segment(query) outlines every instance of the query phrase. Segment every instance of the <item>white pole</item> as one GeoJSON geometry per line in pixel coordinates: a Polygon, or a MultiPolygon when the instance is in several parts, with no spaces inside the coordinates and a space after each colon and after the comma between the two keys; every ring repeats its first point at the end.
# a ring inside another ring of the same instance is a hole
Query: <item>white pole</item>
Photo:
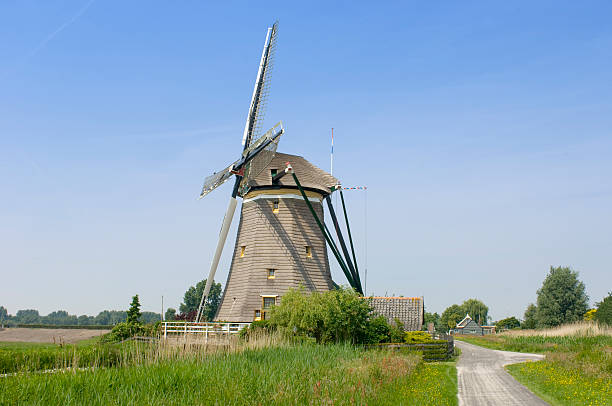
{"type": "Polygon", "coordinates": [[[164,309],[163,298],[163,294],[161,297],[161,320],[163,323],[164,319],[164,309]]]}
{"type": "Polygon", "coordinates": [[[199,322],[202,316],[202,311],[213,282],[220,258],[231,224],[237,203],[237,199],[235,197],[231,197],[229,203],[221,228],[217,247],[214,255],[206,285],[205,286],[195,321],[199,322]]]}

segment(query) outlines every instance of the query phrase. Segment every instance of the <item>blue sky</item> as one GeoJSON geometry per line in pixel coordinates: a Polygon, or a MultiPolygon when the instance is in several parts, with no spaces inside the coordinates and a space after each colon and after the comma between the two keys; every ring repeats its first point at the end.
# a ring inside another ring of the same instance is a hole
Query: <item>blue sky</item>
{"type": "MultiPolygon", "coordinates": [[[[206,276],[230,188],[229,184],[198,202],[202,178],[236,159],[266,29],[277,18],[280,22],[278,49],[265,128],[282,119],[287,131],[278,150],[301,155],[328,170],[330,127],[336,128],[334,172],[345,185],[367,185],[367,293],[424,296],[427,310],[438,311],[473,296],[486,302],[494,319],[521,314],[534,299],[550,265],[568,265],[579,271],[593,303],[612,290],[612,183],[612,29],[609,2],[457,2],[339,3],[135,2],[99,1],[8,1],[0,3],[0,259],[0,303],[10,310],[36,308],[45,314],[58,308],[80,314],[127,307],[132,294],[139,293],[145,309],[159,311],[162,294],[167,305],[177,307],[186,288],[206,276]]],[[[359,191],[347,194],[362,270],[365,266],[365,195],[359,191]]],[[[225,283],[233,238],[229,238],[217,278],[225,283]]],[[[342,284],[343,277],[334,265],[335,279],[342,284]]]]}

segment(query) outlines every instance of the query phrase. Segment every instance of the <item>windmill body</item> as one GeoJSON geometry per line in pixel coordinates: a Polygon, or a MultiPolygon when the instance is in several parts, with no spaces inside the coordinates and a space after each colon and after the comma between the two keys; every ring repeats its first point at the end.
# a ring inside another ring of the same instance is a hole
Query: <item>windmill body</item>
{"type": "Polygon", "coordinates": [[[288,161],[299,176],[308,198],[319,217],[323,218],[323,200],[338,182],[334,177],[299,156],[277,153],[269,165],[256,177],[249,181],[249,192],[243,196],[240,220],[230,270],[216,320],[238,322],[248,322],[265,318],[269,307],[280,302],[283,294],[291,288],[302,287],[309,291],[325,291],[333,288],[324,236],[314,221],[311,213],[292,178],[286,175],[274,183],[273,177],[284,170],[288,161]]]}

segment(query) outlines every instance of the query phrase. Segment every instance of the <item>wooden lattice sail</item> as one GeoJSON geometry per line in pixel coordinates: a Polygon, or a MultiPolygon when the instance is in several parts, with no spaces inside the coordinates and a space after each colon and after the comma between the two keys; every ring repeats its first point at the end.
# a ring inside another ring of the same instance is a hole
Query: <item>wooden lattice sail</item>
{"type": "Polygon", "coordinates": [[[249,180],[249,190],[243,197],[241,213],[232,261],[221,303],[215,319],[225,321],[246,322],[265,318],[267,309],[274,304],[278,304],[287,289],[301,287],[309,291],[323,291],[332,289],[334,285],[331,278],[325,239],[291,176],[285,176],[273,182],[274,176],[281,173],[289,162],[300,180],[301,185],[319,218],[323,219],[324,214],[322,202],[338,182],[334,177],[299,156],[278,153],[259,175],[249,180]]]}

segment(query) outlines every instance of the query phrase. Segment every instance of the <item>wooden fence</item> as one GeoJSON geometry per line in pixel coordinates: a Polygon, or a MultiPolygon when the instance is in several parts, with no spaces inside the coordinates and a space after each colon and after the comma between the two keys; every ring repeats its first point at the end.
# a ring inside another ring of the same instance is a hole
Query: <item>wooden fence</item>
{"type": "Polygon", "coordinates": [[[197,335],[206,338],[212,337],[227,336],[239,333],[243,328],[248,327],[251,323],[234,323],[212,322],[203,322],[199,323],[179,321],[173,321],[171,322],[163,322],[162,325],[163,338],[165,339],[170,335],[197,335]]]}

